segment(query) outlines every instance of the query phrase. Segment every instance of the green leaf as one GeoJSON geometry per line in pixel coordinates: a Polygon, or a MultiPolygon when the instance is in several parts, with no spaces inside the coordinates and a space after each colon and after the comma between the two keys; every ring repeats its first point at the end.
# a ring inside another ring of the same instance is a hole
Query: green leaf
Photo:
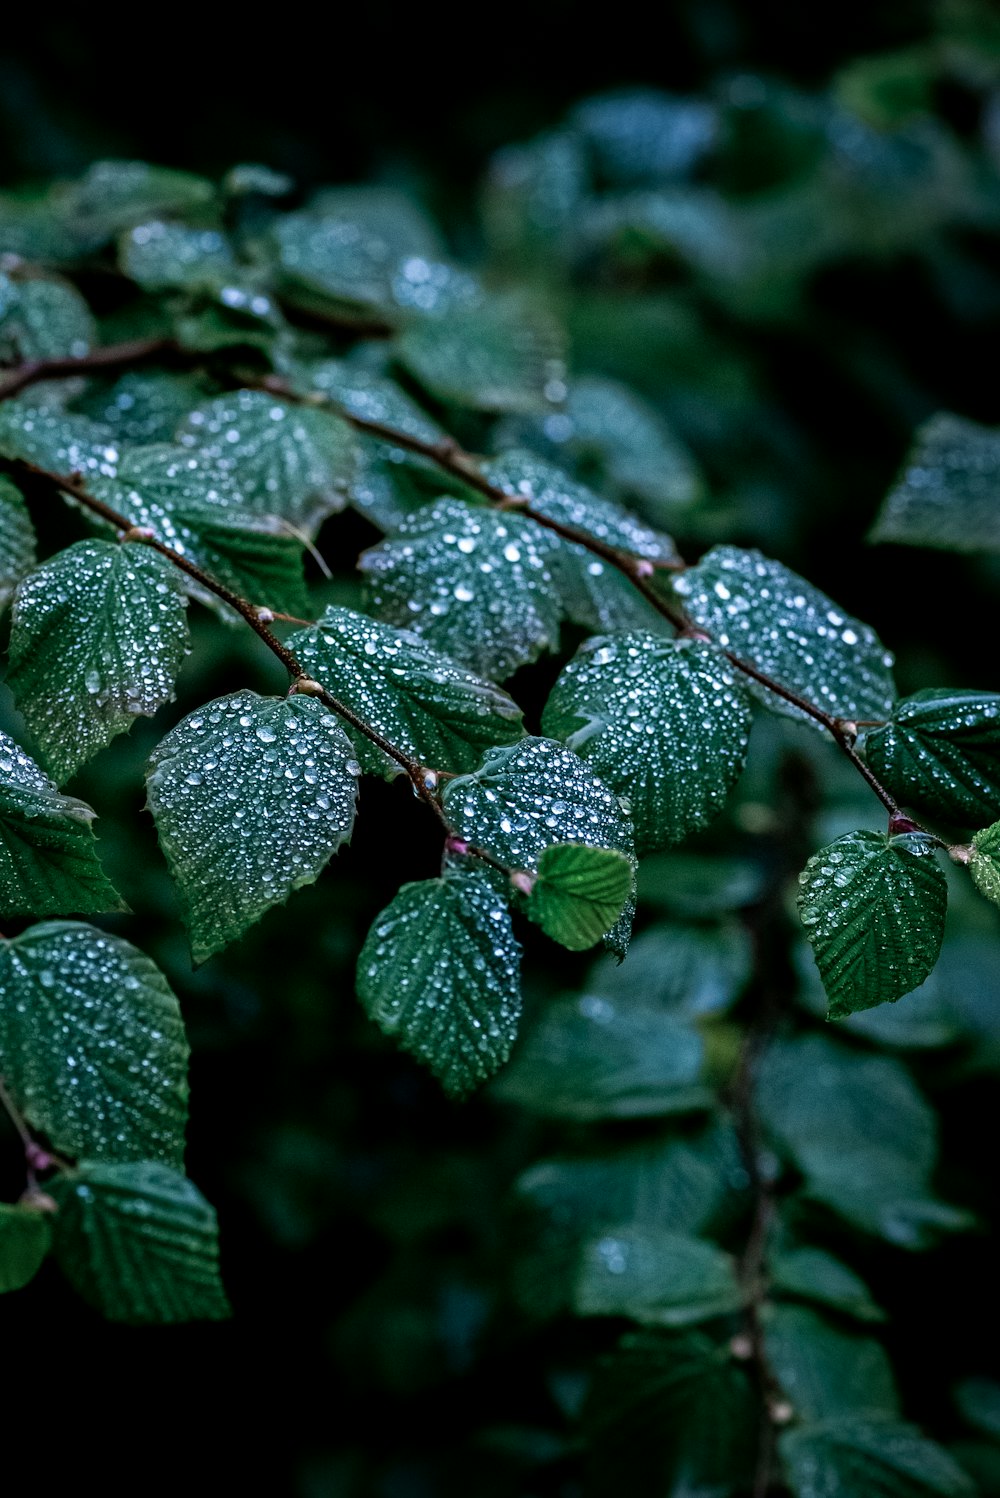
{"type": "Polygon", "coordinates": [[[824,1316],[803,1306],[778,1305],[771,1307],[766,1324],[766,1346],[769,1365],[798,1418],[811,1421],[851,1414],[899,1415],[899,1402],[890,1362],[879,1341],[836,1326],[824,1316]]]}
{"type": "Polygon", "coordinates": [[[634,633],[588,639],[559,677],[543,712],[542,729],[548,736],[563,740],[630,803],[639,851],[661,848],[708,824],[719,814],[745,763],[751,723],[750,700],[740,681],[718,647],[691,640],[668,640],[654,634],[634,633]]]}
{"type": "Polygon", "coordinates": [[[395,536],[363,554],[358,565],[367,578],[367,593],[373,612],[393,625],[409,628],[483,677],[501,680],[559,642],[559,604],[550,567],[553,548],[549,537],[517,515],[497,513],[445,497],[403,521],[395,536]]]}
{"type": "Polygon", "coordinates": [[[588,972],[586,983],[588,993],[602,996],[630,1009],[636,1002],[635,995],[640,992],[648,1008],[662,1017],[667,1014],[680,1018],[694,1018],[725,1013],[737,1002],[753,972],[753,949],[748,933],[738,921],[732,920],[716,924],[694,925],[662,921],[642,933],[630,946],[628,963],[623,966],[606,957],[588,972]]]}
{"type": "Polygon", "coordinates": [[[810,1246],[786,1250],[772,1255],[770,1263],[770,1276],[773,1289],[783,1295],[813,1303],[865,1322],[885,1321],[885,1314],[873,1300],[863,1280],[844,1264],[825,1251],[810,1246]]]}
{"type": "Polygon", "coordinates": [[[4,917],[40,918],[54,915],[87,914],[124,909],[124,903],[101,869],[91,828],[95,813],[86,803],[60,794],[56,786],[12,739],[0,731],[0,915],[4,917]]]}
{"type": "Polygon", "coordinates": [[[598,1366],[583,1415],[591,1446],[588,1492],[599,1498],[624,1493],[676,1493],[696,1479],[701,1491],[725,1494],[752,1482],[758,1420],[757,1402],[744,1368],[733,1359],[727,1346],[696,1332],[672,1334],[641,1332],[624,1338],[617,1353],[598,1366]]]}
{"type": "Polygon", "coordinates": [[[146,445],[171,441],[179,424],[188,413],[205,398],[205,383],[193,375],[161,370],[134,370],[125,372],[112,384],[93,385],[74,405],[74,409],[102,425],[120,443],[146,445]]]}
{"type": "Polygon", "coordinates": [[[955,1402],[963,1418],[974,1428],[994,1441],[1000,1442],[1000,1383],[986,1378],[970,1378],[962,1381],[954,1391],[955,1402]]]}
{"type": "Polygon", "coordinates": [[[359,769],[351,743],[336,719],[313,697],[270,698],[245,690],[214,701],[183,719],[158,745],[149,760],[148,805],[156,823],[162,849],[173,874],[196,962],[201,962],[239,937],[272,906],[282,902],[295,890],[315,881],[329,859],[352,836],[359,769]]]}
{"type": "Polygon", "coordinates": [[[830,1019],[900,998],[925,980],[938,959],[944,932],[947,891],[945,873],[936,859],[934,843],[927,835],[909,833],[890,838],[868,830],[846,834],[811,857],[800,877],[799,911],[828,997],[830,1019]]]}
{"type": "Polygon", "coordinates": [[[122,272],[144,289],[153,292],[175,289],[211,291],[222,286],[237,269],[232,250],[224,235],[215,229],[190,227],[179,223],[151,220],[132,227],[122,238],[119,249],[119,264],[122,272]]]}
{"type": "Polygon", "coordinates": [[[127,942],[82,923],[52,922],[33,926],[11,942],[0,945],[0,1073],[30,1124],[48,1136],[57,1151],[111,1161],[153,1159],[173,1165],[182,1163],[186,1118],[188,1046],[177,1000],[157,966],[127,942]]]}
{"type": "Polygon", "coordinates": [[[215,1213],[192,1183],[179,1172],[157,1163],[145,1161],[113,1165],[86,1163],[71,1174],[54,1178],[48,1187],[60,1208],[54,1224],[54,1252],[60,1267],[80,1294],[108,1319],[135,1324],[224,1319],[230,1312],[218,1272],[218,1231],[215,1213]]]}
{"type": "Polygon", "coordinates": [[[539,858],[537,875],[528,899],[527,914],[554,940],[575,952],[593,946],[617,921],[632,893],[634,874],[632,862],[621,852],[575,844],[555,844],[543,850],[539,858]]]}
{"type": "Polygon", "coordinates": [[[375,921],[367,937],[358,962],[357,993],[366,1012],[387,1033],[432,1070],[450,1094],[461,1096],[492,1075],[509,1056],[520,1016],[519,951],[505,902],[481,873],[470,872],[405,885],[375,921]]]}
{"type": "Polygon", "coordinates": [[[36,543],[35,534],[27,508],[19,489],[7,478],[0,476],[0,609],[5,608],[12,597],[17,584],[36,564],[36,543]]]}
{"type": "Polygon", "coordinates": [[[918,432],[899,479],[886,497],[870,537],[873,542],[891,542],[963,552],[1000,551],[1000,513],[995,502],[1000,481],[1000,430],[946,412],[934,415],[918,432]]]}
{"type": "Polygon", "coordinates": [[[660,522],[668,522],[700,497],[703,485],[694,457],[664,421],[659,412],[628,387],[612,380],[590,376],[571,381],[565,409],[572,434],[563,439],[581,462],[597,462],[607,480],[614,487],[645,502],[643,507],[660,522]]]}
{"type": "Polygon", "coordinates": [[[796,1498],[931,1498],[972,1498],[976,1490],[970,1479],[943,1448],[925,1438],[915,1427],[893,1419],[850,1416],[788,1430],[781,1435],[779,1448],[796,1498]]]}
{"type": "Polygon", "coordinates": [[[160,215],[178,214],[202,207],[212,201],[215,191],[213,184],[204,178],[139,161],[109,159],[94,162],[79,180],[62,190],[60,208],[79,237],[95,246],[110,239],[129,226],[160,215]]]}
{"type": "Polygon", "coordinates": [[[977,825],[1000,816],[1000,694],[932,689],[920,691],[896,703],[890,723],[866,736],[864,751],[866,760],[884,785],[904,804],[911,804],[963,825],[977,825]]]}
{"type": "Polygon", "coordinates": [[[88,480],[98,474],[112,474],[120,456],[112,429],[79,413],[35,404],[29,396],[0,402],[0,455],[12,459],[21,459],[58,474],[78,473],[88,480]]]}
{"type": "MultiPolygon", "coordinates": [[[[505,692],[431,648],[417,634],[397,629],[349,609],[329,606],[316,626],[292,634],[287,643],[308,672],[333,695],[346,702],[389,741],[422,764],[455,772],[473,770],[489,746],[517,741],[523,734],[521,710],[505,692]]],[[[347,727],[363,771],[390,779],[401,773],[399,766],[363,736],[347,727]]]]}
{"type": "Polygon", "coordinates": [[[577,1315],[624,1316],[646,1326],[681,1327],[739,1310],[743,1297],[729,1256],[707,1241],[675,1232],[638,1229],[630,1225],[610,1229],[584,1244],[575,1293],[575,1308],[577,1315]]]}
{"type": "MultiPolygon", "coordinates": [[[[886,719],[896,696],[891,674],[892,659],[869,626],[849,617],[823,593],[779,563],[764,557],[757,551],[719,545],[676,579],[673,586],[689,618],[721,645],[829,714],[851,720],[886,719]]],[[[748,679],[748,688],[774,712],[812,722],[795,706],[748,679]]]]}
{"type": "MultiPolygon", "coordinates": [[[[459,835],[511,868],[537,872],[541,853],[552,844],[573,842],[601,848],[612,848],[633,859],[633,829],[618,799],[577,755],[552,740],[530,737],[513,746],[488,750],[478,771],[447,782],[442,796],[443,805],[459,835]]],[[[610,944],[624,956],[635,906],[630,900],[618,922],[606,933],[610,944]]]]}
{"type": "Polygon", "coordinates": [[[197,452],[231,477],[247,505],[257,513],[277,516],[299,531],[314,534],[325,517],[345,508],[358,462],[353,432],[341,418],[329,410],[293,404],[262,391],[246,389],[221,396],[191,412],[178,432],[178,443],[197,452]]]}
{"type": "Polygon", "coordinates": [[[172,697],[175,679],[187,649],[186,601],[179,571],[147,546],[90,540],[76,543],[44,563],[20,584],[14,601],[7,682],[48,767],[61,782],[120,733],[128,730],[136,716],[151,716],[172,697]]]}
{"type": "Polygon", "coordinates": [[[982,894],[995,904],[1000,905],[1000,821],[975,833],[972,840],[969,867],[973,881],[982,894]]]}
{"type": "Polygon", "coordinates": [[[40,360],[84,357],[98,340],[96,323],[86,303],[76,290],[66,282],[33,276],[18,281],[0,272],[0,363],[14,364],[40,360]]]}
{"type": "Polygon", "coordinates": [[[27,1205],[10,1205],[0,1202],[0,1294],[18,1290],[28,1284],[36,1275],[49,1251],[52,1235],[49,1214],[27,1205]]]}

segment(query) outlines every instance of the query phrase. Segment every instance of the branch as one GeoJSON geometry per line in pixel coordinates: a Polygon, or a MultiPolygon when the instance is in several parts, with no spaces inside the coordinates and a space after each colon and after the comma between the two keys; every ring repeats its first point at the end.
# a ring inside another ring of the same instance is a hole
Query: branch
{"type": "Polygon", "coordinates": [[[171,338],[147,338],[94,348],[80,358],[41,359],[25,362],[0,374],[0,400],[9,399],[34,384],[50,379],[61,379],[90,374],[96,371],[134,366],[156,356],[178,351],[178,346],[171,338]]]}

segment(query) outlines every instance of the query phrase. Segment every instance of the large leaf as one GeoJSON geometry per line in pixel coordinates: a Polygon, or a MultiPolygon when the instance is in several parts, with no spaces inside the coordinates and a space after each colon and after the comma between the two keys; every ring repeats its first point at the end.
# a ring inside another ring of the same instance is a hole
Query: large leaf
{"type": "Polygon", "coordinates": [[[925,834],[906,833],[891,838],[863,829],[843,836],[811,857],[800,879],[799,910],[829,999],[831,1019],[902,997],[924,981],[936,963],[943,939],[948,886],[932,840],[925,834]]]}
{"type": "Polygon", "coordinates": [[[0,610],[8,604],[19,581],[36,564],[36,549],[35,534],[27,508],[19,489],[6,477],[0,476],[0,610]]]}
{"type": "Polygon", "coordinates": [[[625,1316],[646,1326],[679,1327],[737,1311],[743,1299],[731,1258],[706,1240],[666,1230],[656,1231],[628,1226],[608,1230],[584,1244],[575,1294],[576,1314],[625,1316]]]}
{"type": "Polygon", "coordinates": [[[803,1306],[779,1305],[771,1308],[766,1325],[766,1344],[769,1366],[799,1419],[818,1420],[849,1414],[897,1415],[900,1407],[890,1362],[880,1343],[872,1337],[839,1327],[818,1312],[803,1306]]]}
{"type": "Polygon", "coordinates": [[[205,398],[206,388],[204,381],[194,374],[161,369],[142,368],[127,371],[111,384],[93,384],[74,404],[74,409],[100,424],[121,443],[145,445],[170,442],[179,424],[189,412],[205,398]]]}
{"type": "MultiPolygon", "coordinates": [[[[523,734],[520,707],[501,689],[457,664],[410,631],[403,631],[346,608],[330,606],[316,626],[295,633],[287,643],[311,676],[348,704],[389,741],[422,764],[454,772],[474,769],[486,747],[517,741],[523,734]]],[[[400,773],[399,766],[363,736],[347,728],[364,771],[390,778],[400,773]]]]}
{"type": "Polygon", "coordinates": [[[79,474],[89,480],[92,476],[113,474],[121,455],[112,429],[86,415],[36,403],[30,391],[27,396],[0,402],[0,455],[13,459],[21,459],[61,475],[79,474]]]}
{"type": "MultiPolygon", "coordinates": [[[[443,792],[444,808],[462,837],[487,851],[508,867],[536,871],[542,851],[553,844],[570,842],[612,848],[633,857],[633,829],[619,800],[576,754],[552,740],[531,737],[511,747],[489,750],[477,772],[448,781],[443,792]]],[[[630,900],[622,916],[606,937],[615,949],[625,955],[635,904],[630,900]]]]}
{"type": "Polygon", "coordinates": [[[850,1416],[801,1426],[782,1433],[779,1449],[796,1498],[933,1498],[972,1498],[977,1489],[951,1456],[941,1447],[925,1438],[917,1428],[894,1419],[850,1416]]]}
{"type": "Polygon", "coordinates": [[[543,712],[542,731],[564,742],[595,768],[604,780],[630,803],[639,851],[662,848],[710,822],[721,810],[745,763],[751,723],[750,700],[739,678],[718,647],[691,640],[670,641],[656,635],[637,632],[588,640],[559,677],[543,712]]]}
{"type": "Polygon", "coordinates": [[[0,731],[0,914],[3,918],[95,913],[123,908],[123,902],[100,868],[91,826],[95,813],[86,803],[64,795],[17,744],[0,731]]]}
{"type": "Polygon", "coordinates": [[[625,855],[614,850],[589,847],[579,844],[555,844],[543,850],[539,858],[537,874],[528,899],[527,914],[552,938],[571,950],[583,950],[594,945],[619,918],[632,893],[634,878],[632,863],[625,855]]]}
{"type": "Polygon", "coordinates": [[[475,871],[405,885],[377,919],[367,937],[358,962],[357,991],[364,1008],[380,1027],[435,1072],[449,1092],[461,1096],[494,1073],[508,1057],[520,1017],[519,948],[515,941],[506,904],[487,878],[475,871]]]}
{"type": "Polygon", "coordinates": [[[930,688],[898,701],[889,723],[865,738],[865,757],[877,776],[898,799],[964,825],[978,825],[1000,817],[1000,694],[930,688]]]}
{"type": "Polygon", "coordinates": [[[245,690],[214,701],[185,718],[160,742],[150,759],[148,778],[149,805],[176,884],[196,963],[231,943],[275,904],[283,902],[293,890],[314,882],[331,856],[351,837],[360,769],[350,741],[335,718],[313,697],[270,698],[245,690]]]}
{"type": "Polygon", "coordinates": [[[179,570],[146,546],[89,540],[76,543],[41,565],[20,584],[14,602],[7,681],[46,762],[60,782],[142,715],[151,716],[173,696],[174,681],[187,648],[186,601],[179,570]]]}
{"type": "Polygon", "coordinates": [[[77,291],[65,282],[33,276],[17,281],[0,272],[0,362],[12,364],[54,358],[83,358],[97,340],[96,323],[86,303],[77,291]]]}
{"type": "Polygon", "coordinates": [[[139,1324],[225,1318],[230,1312],[218,1272],[218,1231],[215,1213],[191,1182],[179,1172],[160,1164],[146,1161],[124,1164],[87,1163],[69,1175],[56,1177],[48,1186],[60,1209],[54,1223],[54,1251],[61,1268],[84,1298],[110,1320],[139,1324]]]}
{"type": "Polygon", "coordinates": [[[54,922],[32,926],[12,942],[0,944],[0,1073],[28,1121],[64,1153],[111,1161],[150,1159],[179,1165],[183,1158],[186,1116],[188,1047],[177,1000],[157,966],[127,942],[82,923],[54,922]]]}
{"type": "Polygon", "coordinates": [[[345,508],[357,466],[356,442],[349,426],[331,410],[286,402],[263,391],[244,389],[219,397],[191,412],[176,437],[181,446],[195,449],[233,479],[245,502],[258,514],[278,516],[300,531],[314,532],[325,517],[345,508]]]}
{"type": "Polygon", "coordinates": [[[393,625],[407,627],[484,677],[501,680],[558,643],[560,607],[550,566],[554,547],[548,535],[516,514],[501,514],[446,497],[404,520],[395,536],[363,554],[358,565],[368,578],[368,593],[374,613],[393,625]]]}
{"type": "MultiPolygon", "coordinates": [[[[884,719],[889,716],[895,694],[890,668],[893,661],[871,628],[849,617],[823,593],[779,563],[762,556],[758,551],[720,545],[675,580],[674,587],[689,618],[720,644],[827,713],[851,720],[884,719]]],[[[774,711],[801,719],[806,716],[797,707],[749,680],[748,686],[774,711]]]]}
{"type": "Polygon", "coordinates": [[[29,1205],[10,1205],[0,1202],[0,1294],[20,1289],[33,1279],[48,1253],[51,1243],[51,1223],[49,1214],[29,1205]]]}
{"type": "Polygon", "coordinates": [[[1000,477],[1000,428],[988,427],[950,413],[938,413],[920,429],[901,475],[887,496],[871,534],[874,542],[893,542],[964,552],[1000,550],[1000,512],[996,503],[1000,477]]]}

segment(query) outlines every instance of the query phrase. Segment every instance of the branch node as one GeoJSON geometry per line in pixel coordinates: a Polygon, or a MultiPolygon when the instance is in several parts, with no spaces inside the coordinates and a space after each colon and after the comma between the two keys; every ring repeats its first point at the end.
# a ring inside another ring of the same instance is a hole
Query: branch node
{"type": "Polygon", "coordinates": [[[58,1212],[58,1204],[51,1195],[32,1185],[25,1190],[19,1199],[19,1205],[41,1212],[49,1214],[54,1214],[58,1212]]]}
{"type": "Polygon", "coordinates": [[[975,850],[971,844],[955,844],[947,847],[947,852],[950,859],[954,862],[961,865],[969,865],[972,861],[975,850]]]}
{"type": "Polygon", "coordinates": [[[255,611],[258,621],[263,624],[269,624],[274,622],[276,616],[272,610],[262,606],[258,606],[255,611]]]}
{"type": "Polygon", "coordinates": [[[771,1421],[775,1426],[787,1426],[795,1417],[795,1409],[789,1401],[782,1399],[777,1399],[770,1402],[768,1406],[768,1414],[771,1421]]]}
{"type": "Polygon", "coordinates": [[[119,533],[118,539],[121,543],[138,542],[146,542],[156,539],[156,534],[153,528],[146,526],[131,526],[119,533]]]}
{"type": "Polygon", "coordinates": [[[754,1358],[754,1346],[752,1338],[748,1334],[740,1333],[735,1335],[730,1339],[729,1348],[732,1357],[738,1361],[747,1362],[754,1358]]]}
{"type": "Polygon", "coordinates": [[[469,853],[470,846],[467,840],[450,834],[445,841],[445,852],[460,855],[465,855],[469,853]]]}
{"type": "Polygon", "coordinates": [[[510,885],[525,896],[530,896],[537,876],[527,871],[521,870],[515,870],[510,873],[510,885]]]}
{"type": "MultiPolygon", "coordinates": [[[[323,698],[326,694],[326,690],[320,683],[304,674],[294,679],[289,690],[289,696],[298,694],[323,698]]],[[[266,611],[257,610],[259,618],[261,613],[266,611]]]]}
{"type": "Polygon", "coordinates": [[[899,812],[890,816],[888,830],[891,837],[914,832],[919,832],[923,830],[917,822],[899,812]]]}

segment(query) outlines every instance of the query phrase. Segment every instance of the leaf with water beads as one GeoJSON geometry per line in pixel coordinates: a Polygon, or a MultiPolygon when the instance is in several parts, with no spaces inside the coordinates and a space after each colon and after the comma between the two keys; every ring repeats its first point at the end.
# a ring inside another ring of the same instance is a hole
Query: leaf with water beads
{"type": "Polygon", "coordinates": [[[969,867],[971,876],[979,891],[995,904],[1000,905],[1000,822],[996,822],[974,834],[969,851],[969,867]]]}
{"type": "Polygon", "coordinates": [[[257,513],[277,516],[301,531],[313,534],[325,517],[345,507],[357,467],[356,443],[350,427],[335,413],[321,408],[297,405],[278,399],[264,391],[244,389],[221,396],[191,412],[177,434],[179,445],[193,449],[231,477],[247,505],[257,513]]]}
{"type": "Polygon", "coordinates": [[[879,779],[904,804],[921,807],[953,822],[975,826],[1000,816],[1000,694],[932,689],[920,691],[896,703],[890,722],[866,736],[864,756],[879,779]]]}
{"type": "Polygon", "coordinates": [[[14,602],[7,681],[49,768],[60,782],[131,724],[136,716],[151,716],[172,697],[175,679],[187,648],[186,601],[179,572],[162,557],[144,546],[90,540],[77,543],[42,564],[20,584],[14,602]]]}
{"type": "MultiPolygon", "coordinates": [[[[756,551],[721,545],[712,549],[699,563],[676,578],[673,585],[688,618],[719,644],[827,713],[851,720],[888,718],[896,695],[890,670],[892,660],[870,627],[850,618],[823,593],[779,563],[756,551]]],[[[798,708],[748,678],[748,688],[772,711],[814,723],[798,708]]]]}
{"type": "Polygon", "coordinates": [[[1000,513],[996,500],[1000,477],[1000,428],[984,426],[962,417],[944,412],[934,415],[918,432],[900,477],[887,495],[870,537],[873,542],[891,542],[963,552],[1000,550],[1000,513]]]}
{"type": "Polygon", "coordinates": [[[62,281],[34,276],[19,281],[0,273],[0,362],[14,364],[36,360],[84,357],[97,340],[97,325],[85,301],[73,287],[62,281]]]}
{"type": "MultiPolygon", "coordinates": [[[[632,827],[621,801],[579,756],[555,741],[530,736],[514,746],[489,750],[476,772],[450,780],[443,791],[443,806],[460,836],[485,850],[507,867],[536,872],[543,850],[560,842],[615,849],[634,860],[632,827]]],[[[609,946],[624,957],[634,913],[634,900],[630,898],[620,918],[604,937],[609,946]]]]}
{"type": "Polygon", "coordinates": [[[60,189],[59,206],[62,214],[82,240],[96,247],[131,225],[159,215],[177,215],[207,206],[215,195],[214,185],[205,178],[141,161],[107,159],[93,162],[80,178],[60,189]]]}
{"type": "Polygon", "coordinates": [[[84,923],[54,922],[34,925],[13,941],[0,944],[0,1072],[30,1126],[45,1134],[57,1151],[109,1161],[152,1159],[179,1166],[183,1158],[186,1119],[188,1046],[177,1000],[157,966],[127,942],[84,923]]]}
{"type": "Polygon", "coordinates": [[[286,698],[264,697],[242,690],[189,715],[161,741],[151,756],[148,777],[149,804],[168,864],[175,879],[196,962],[201,962],[234,940],[275,904],[283,902],[293,890],[314,882],[331,856],[351,837],[360,768],[350,741],[334,717],[315,698],[299,695],[286,698]]]}
{"type": "Polygon", "coordinates": [[[36,565],[36,546],[34,529],[21,493],[9,479],[0,475],[0,610],[8,604],[20,579],[36,565]]]}
{"type": "Polygon", "coordinates": [[[204,400],[208,392],[204,378],[192,374],[163,369],[137,369],[127,371],[112,383],[93,383],[74,403],[74,410],[100,424],[110,437],[122,444],[145,445],[170,442],[179,424],[194,407],[204,400]]]}
{"type": "Polygon", "coordinates": [[[371,1018],[432,1070],[451,1094],[463,1095],[493,1074],[509,1056],[520,1016],[519,947],[514,937],[506,901],[481,872],[463,872],[404,886],[373,924],[360,955],[357,973],[358,997],[371,1018]]]}
{"type": "Polygon", "coordinates": [[[55,785],[12,739],[0,731],[0,917],[42,917],[71,914],[92,914],[125,908],[118,893],[105,876],[98,860],[91,826],[95,813],[86,803],[61,794],[55,785]]]}
{"type": "Polygon", "coordinates": [[[47,1186],[60,1208],[54,1219],[54,1253],[60,1267],[80,1294],[110,1320],[138,1324],[226,1318],[231,1312],[219,1277],[217,1215],[190,1180],[177,1171],[151,1161],[126,1164],[83,1163],[78,1170],[54,1178],[47,1186]]]}
{"type": "Polygon", "coordinates": [[[811,857],[800,878],[799,911],[830,1001],[829,1016],[834,1019],[902,997],[923,982],[936,964],[943,938],[947,895],[947,881],[935,854],[935,843],[927,834],[908,833],[890,838],[864,829],[843,836],[811,857]]]}
{"type": "Polygon", "coordinates": [[[804,1424],[781,1433],[779,1450],[793,1491],[800,1498],[859,1498],[870,1493],[882,1498],[973,1498],[978,1489],[945,1449],[928,1439],[914,1426],[895,1419],[852,1415],[804,1424]]]}
{"type": "Polygon", "coordinates": [[[20,1289],[32,1280],[41,1266],[51,1246],[51,1224],[49,1214],[29,1205],[0,1203],[0,1294],[20,1289]]]}
{"type": "Polygon", "coordinates": [[[194,291],[211,291],[221,287],[236,270],[236,263],[230,246],[223,234],[213,228],[195,228],[181,223],[152,220],[134,226],[122,237],[119,248],[119,262],[122,272],[145,290],[154,292],[175,289],[194,291]]]}
{"type": "Polygon", "coordinates": [[[537,874],[527,902],[527,914],[554,940],[571,950],[583,950],[596,944],[619,918],[632,893],[634,874],[632,860],[616,850],[559,843],[544,849],[539,857],[537,874]]]}
{"type": "MultiPolygon", "coordinates": [[[[397,629],[349,609],[330,606],[317,625],[291,635],[288,645],[307,671],[333,695],[351,704],[355,711],[405,754],[425,765],[459,772],[475,768],[487,746],[517,741],[523,734],[521,710],[504,691],[438,652],[413,633],[397,629]]],[[[391,779],[402,772],[399,765],[363,736],[346,727],[364,771],[391,779]]]]}
{"type": "Polygon", "coordinates": [[[593,767],[610,787],[629,800],[639,851],[665,847],[710,822],[721,810],[745,764],[751,724],[750,701],[740,679],[717,646],[690,640],[671,640],[643,632],[588,639],[558,678],[542,715],[544,733],[563,741],[593,767]]]}
{"type": "Polygon", "coordinates": [[[499,681],[559,642],[559,605],[551,569],[553,547],[550,537],[516,514],[499,513],[445,497],[405,520],[394,536],[363,554],[358,565],[367,576],[367,593],[374,613],[392,624],[412,630],[482,676],[499,681]]]}
{"type": "Polygon", "coordinates": [[[573,1304],[579,1316],[623,1316],[646,1326],[679,1327],[737,1312],[744,1298],[730,1257],[708,1241],[674,1231],[647,1229],[628,1224],[609,1228],[583,1245],[573,1304]]]}

